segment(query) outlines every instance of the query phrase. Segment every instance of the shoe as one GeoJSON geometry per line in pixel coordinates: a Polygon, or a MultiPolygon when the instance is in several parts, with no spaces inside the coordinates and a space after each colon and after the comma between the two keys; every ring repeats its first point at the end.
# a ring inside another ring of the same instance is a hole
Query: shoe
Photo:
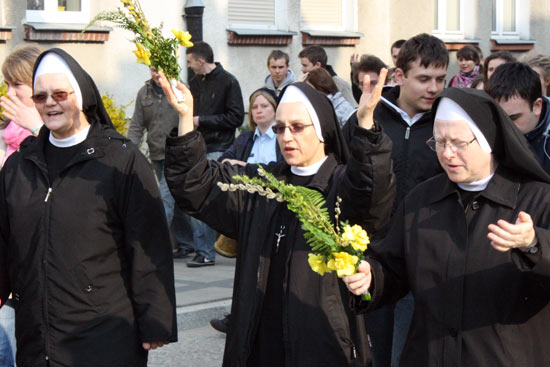
{"type": "Polygon", "coordinates": [[[187,264],[188,267],[201,267],[206,266],[215,265],[215,260],[210,259],[199,254],[196,254],[194,258],[190,261],[187,264]]]}
{"type": "Polygon", "coordinates": [[[222,256],[230,258],[235,258],[237,255],[237,241],[223,235],[220,235],[214,244],[214,248],[216,252],[222,256]]]}
{"type": "Polygon", "coordinates": [[[230,314],[226,314],[223,319],[214,319],[210,320],[210,323],[213,328],[218,331],[223,333],[227,333],[229,329],[230,325],[230,321],[231,316],[230,314]]]}
{"type": "Polygon", "coordinates": [[[181,247],[179,247],[173,251],[173,258],[178,259],[180,259],[187,258],[192,252],[193,254],[194,250],[189,248],[181,247]]]}

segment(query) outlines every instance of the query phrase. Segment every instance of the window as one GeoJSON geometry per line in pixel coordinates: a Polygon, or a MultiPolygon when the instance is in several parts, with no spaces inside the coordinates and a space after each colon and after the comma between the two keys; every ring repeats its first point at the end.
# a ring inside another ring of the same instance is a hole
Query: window
{"type": "Polygon", "coordinates": [[[90,0],[27,0],[26,22],[47,23],[64,23],[87,24],[90,20],[90,0]]]}
{"type": "Polygon", "coordinates": [[[300,6],[301,14],[301,30],[332,31],[356,31],[357,27],[357,0],[301,0],[300,6]]]}
{"type": "Polygon", "coordinates": [[[525,0],[492,0],[492,39],[518,39],[522,38],[527,39],[529,38],[529,3],[525,0]]]}
{"type": "Polygon", "coordinates": [[[285,8],[286,4],[286,0],[229,0],[228,5],[228,20],[230,28],[265,29],[286,29],[285,18],[279,15],[286,14],[285,8]]]}
{"type": "Polygon", "coordinates": [[[434,0],[434,29],[433,34],[448,39],[464,39],[464,33],[463,0],[434,0]]]}

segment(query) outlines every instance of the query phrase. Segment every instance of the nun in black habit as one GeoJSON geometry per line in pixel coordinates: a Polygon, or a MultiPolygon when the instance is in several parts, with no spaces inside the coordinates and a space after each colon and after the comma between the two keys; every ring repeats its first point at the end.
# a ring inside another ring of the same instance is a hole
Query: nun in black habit
{"type": "Polygon", "coordinates": [[[356,302],[356,309],[367,311],[398,299],[411,289],[415,302],[414,316],[399,366],[512,366],[533,367],[550,365],[550,349],[543,345],[550,336],[550,179],[535,157],[523,135],[496,102],[482,91],[451,88],[443,92],[433,106],[435,114],[434,137],[427,142],[434,149],[445,172],[417,186],[406,198],[395,216],[394,224],[387,238],[378,246],[372,246],[370,257],[359,267],[361,272],[344,279],[348,287],[356,296],[370,289],[373,295],[372,302],[356,302]]]}
{"type": "MultiPolygon", "coordinates": [[[[309,247],[306,243],[299,221],[282,203],[242,191],[222,192],[216,182],[234,183],[232,177],[237,174],[257,175],[257,165],[241,167],[206,160],[206,145],[199,131],[193,131],[192,110],[192,97],[187,88],[180,86],[185,95],[185,103],[177,104],[164,78],[161,82],[171,102],[181,115],[178,133],[168,138],[166,149],[166,178],[177,204],[190,213],[225,235],[237,239],[238,249],[230,327],[225,349],[223,366],[290,366],[294,367],[317,366],[366,366],[370,357],[363,319],[352,314],[349,305],[350,295],[334,273],[320,276],[312,271],[308,264],[309,247]]],[[[275,130],[285,162],[271,164],[266,168],[279,179],[318,190],[325,195],[329,209],[332,214],[337,194],[342,198],[342,215],[352,223],[360,224],[372,234],[383,226],[389,217],[395,191],[394,179],[391,167],[391,143],[372,119],[372,112],[380,96],[384,77],[372,95],[366,95],[362,105],[363,119],[349,150],[343,138],[330,101],[305,83],[296,83],[287,87],[277,109],[275,130]]]]}
{"type": "Polygon", "coordinates": [[[163,206],[155,179],[146,160],[136,147],[115,131],[93,80],[69,54],[59,49],[52,49],[43,53],[36,62],[33,78],[33,100],[44,122],[38,137],[30,137],[21,144],[21,149],[9,158],[0,174],[0,303],[12,292],[16,316],[17,366],[146,366],[147,350],[177,340],[173,270],[170,241],[163,206]]]}

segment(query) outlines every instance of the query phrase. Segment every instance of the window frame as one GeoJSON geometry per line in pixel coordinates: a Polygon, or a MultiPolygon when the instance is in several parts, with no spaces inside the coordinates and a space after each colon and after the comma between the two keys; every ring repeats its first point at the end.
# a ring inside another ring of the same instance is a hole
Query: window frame
{"type": "Polygon", "coordinates": [[[530,5],[529,0],[516,0],[515,11],[515,32],[507,32],[503,31],[504,17],[504,11],[503,0],[495,0],[496,4],[495,9],[491,8],[491,12],[497,12],[491,16],[494,16],[496,24],[495,25],[496,30],[494,32],[491,25],[491,39],[498,40],[512,40],[529,39],[529,9],[530,5]]]}
{"type": "Polygon", "coordinates": [[[466,21],[464,16],[465,0],[460,0],[459,11],[459,31],[448,31],[446,28],[446,23],[447,19],[446,15],[447,7],[447,0],[437,0],[437,25],[435,29],[433,29],[432,34],[441,38],[450,40],[461,39],[465,39],[466,31],[466,21]]]}
{"type": "MultiPolygon", "coordinates": [[[[287,13],[287,0],[274,0],[274,23],[270,25],[264,24],[242,23],[234,23],[230,22],[229,17],[227,18],[228,24],[227,28],[243,29],[260,30],[277,30],[284,29],[288,28],[287,23],[286,17],[282,15],[287,13]]],[[[229,10],[229,0],[227,4],[229,10]]]]}
{"type": "Polygon", "coordinates": [[[91,0],[81,0],[81,11],[57,11],[57,0],[44,0],[44,10],[30,10],[26,9],[26,22],[33,23],[51,23],[74,24],[87,24],[90,20],[90,13],[91,0]]]}
{"type": "Polygon", "coordinates": [[[357,15],[358,11],[358,0],[340,0],[342,3],[342,14],[341,25],[337,26],[318,24],[309,24],[309,25],[302,23],[301,14],[301,8],[300,11],[300,30],[307,31],[329,31],[340,32],[356,32],[358,28],[358,19],[357,15]]]}

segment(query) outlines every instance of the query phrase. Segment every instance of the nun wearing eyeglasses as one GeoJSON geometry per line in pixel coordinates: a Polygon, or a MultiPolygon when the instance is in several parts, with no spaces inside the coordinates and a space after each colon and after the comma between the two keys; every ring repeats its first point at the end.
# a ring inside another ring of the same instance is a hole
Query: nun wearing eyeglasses
{"type": "MultiPolygon", "coordinates": [[[[227,236],[238,239],[238,250],[230,326],[226,341],[223,366],[290,366],[295,367],[318,366],[365,366],[370,358],[363,319],[353,314],[349,306],[351,296],[340,279],[333,273],[320,276],[309,268],[307,258],[310,250],[296,215],[288,210],[285,204],[243,191],[222,192],[216,182],[231,183],[235,174],[257,175],[257,166],[251,163],[244,167],[207,160],[204,140],[199,131],[193,130],[192,97],[187,88],[180,84],[186,101],[178,105],[166,80],[161,78],[163,89],[180,116],[178,131],[167,139],[166,172],[167,181],[176,201],[182,208],[227,236]]],[[[352,223],[361,224],[372,234],[381,228],[389,217],[395,193],[394,177],[391,168],[391,143],[373,120],[372,113],[380,96],[385,77],[381,77],[376,90],[372,95],[365,92],[360,112],[360,127],[348,151],[330,101],[323,95],[304,83],[296,83],[287,87],[277,109],[274,129],[285,161],[268,165],[267,169],[279,179],[297,185],[302,185],[322,192],[327,200],[329,212],[333,213],[337,194],[342,198],[342,215],[352,223]]]]}
{"type": "Polygon", "coordinates": [[[136,147],[115,131],[93,80],[70,55],[59,49],[52,49],[39,55],[34,69],[33,100],[44,123],[38,136],[26,139],[18,152],[12,155],[0,173],[0,301],[4,302],[11,291],[16,315],[17,366],[146,366],[148,350],[177,340],[173,271],[170,241],[162,203],[155,179],[146,160],[136,147]]]}
{"type": "Polygon", "coordinates": [[[485,93],[477,90],[450,88],[443,92],[433,106],[435,118],[433,138],[428,141],[445,172],[417,186],[406,198],[400,207],[388,236],[379,246],[371,246],[371,257],[360,265],[360,272],[344,279],[348,287],[357,296],[368,290],[374,295],[371,302],[356,302],[355,309],[367,311],[396,300],[411,290],[415,301],[414,314],[399,366],[511,366],[534,367],[550,365],[550,349],[544,345],[550,334],[550,179],[530,149],[527,141],[499,105],[485,93]]]}

